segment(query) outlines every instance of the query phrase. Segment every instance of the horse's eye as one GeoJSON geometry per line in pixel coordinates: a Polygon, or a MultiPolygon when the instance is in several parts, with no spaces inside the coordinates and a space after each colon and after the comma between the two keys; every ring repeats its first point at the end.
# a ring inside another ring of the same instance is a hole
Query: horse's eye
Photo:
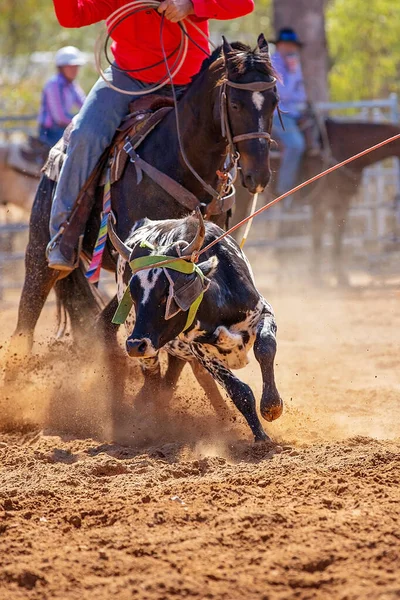
{"type": "Polygon", "coordinates": [[[232,102],[231,105],[232,110],[237,111],[241,110],[240,109],[240,107],[238,103],[232,102]]]}

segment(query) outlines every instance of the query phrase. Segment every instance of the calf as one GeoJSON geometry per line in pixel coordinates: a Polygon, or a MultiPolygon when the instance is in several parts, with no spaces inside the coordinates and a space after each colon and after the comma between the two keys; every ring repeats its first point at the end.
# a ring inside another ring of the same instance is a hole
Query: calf
{"type": "Polygon", "coordinates": [[[162,348],[172,355],[186,361],[198,361],[226,391],[247,421],[257,441],[268,440],[256,412],[255,399],[250,387],[238,379],[230,370],[242,368],[248,363],[248,352],[254,346],[255,356],[261,367],[263,386],[260,410],[263,417],[269,422],[281,416],[283,405],[274,381],[274,359],[276,352],[276,326],[272,308],[256,289],[250,266],[245,256],[232,237],[227,236],[202,255],[195,269],[192,262],[186,262],[185,273],[180,271],[183,260],[169,263],[166,267],[150,268],[150,262],[185,256],[195,256],[205,244],[209,244],[224,232],[210,221],[204,224],[199,211],[197,217],[192,216],[177,220],[152,221],[145,219],[136,223],[126,241],[122,242],[116,234],[110,218],[109,223],[109,236],[119,255],[117,274],[117,293],[120,304],[114,322],[125,322],[128,335],[126,346],[128,354],[139,359],[145,372],[159,369],[159,352],[162,348]]]}

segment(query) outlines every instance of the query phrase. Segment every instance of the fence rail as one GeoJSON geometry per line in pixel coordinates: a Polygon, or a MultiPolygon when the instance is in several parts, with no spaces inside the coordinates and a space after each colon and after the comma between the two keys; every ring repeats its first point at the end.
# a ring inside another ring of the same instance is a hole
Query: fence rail
{"type": "MultiPolygon", "coordinates": [[[[366,245],[373,241],[378,248],[380,242],[386,243],[387,239],[394,234],[388,228],[388,222],[395,220],[400,228],[400,168],[398,159],[393,159],[390,165],[377,164],[364,170],[362,187],[358,204],[353,206],[350,213],[350,218],[363,222],[361,233],[346,236],[345,243],[358,249],[364,248],[368,252],[366,245]],[[392,201],[393,197],[397,198],[397,203],[392,201]]],[[[397,94],[391,94],[388,98],[355,102],[321,102],[316,105],[317,111],[323,116],[334,113],[336,119],[341,112],[351,110],[355,112],[349,118],[400,123],[400,117],[397,94]]],[[[287,214],[271,210],[266,213],[259,223],[263,227],[262,222],[270,225],[270,231],[275,231],[275,235],[261,234],[259,225],[253,228],[253,234],[248,243],[248,247],[279,248],[283,247],[305,249],[310,247],[310,237],[307,233],[287,240],[278,239],[276,223],[280,221],[298,221],[303,224],[303,230],[311,229],[305,226],[310,219],[310,210],[304,210],[298,214],[287,214]]],[[[14,278],[16,268],[10,268],[10,262],[14,265],[23,259],[25,253],[19,249],[14,251],[12,240],[28,229],[27,222],[15,223],[0,223],[0,242],[10,239],[10,251],[4,249],[4,243],[0,249],[0,301],[3,300],[5,290],[20,287],[21,283],[14,278]]],[[[32,134],[36,131],[37,115],[30,114],[26,115],[0,115],[0,135],[7,139],[15,133],[32,134]]],[[[383,244],[380,251],[384,253],[383,244]]]]}

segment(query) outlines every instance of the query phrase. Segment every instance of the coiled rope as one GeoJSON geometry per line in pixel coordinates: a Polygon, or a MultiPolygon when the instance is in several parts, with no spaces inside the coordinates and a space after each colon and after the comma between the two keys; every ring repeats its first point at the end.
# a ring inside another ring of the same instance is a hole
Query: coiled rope
{"type": "MultiPolygon", "coordinates": [[[[96,41],[94,55],[95,53],[95,65],[98,73],[109,87],[114,90],[123,94],[133,96],[140,96],[156,92],[166,85],[170,84],[171,78],[174,78],[180,71],[186,58],[187,54],[189,40],[191,41],[208,55],[190,36],[187,29],[187,23],[202,35],[214,49],[216,47],[209,37],[190,19],[184,19],[178,23],[181,31],[181,37],[179,45],[176,51],[177,55],[171,68],[166,70],[165,77],[153,85],[143,90],[131,91],[124,90],[116,86],[108,80],[101,66],[101,56],[109,38],[112,33],[125,19],[142,11],[151,9],[156,11],[161,3],[159,0],[134,0],[114,11],[107,20],[107,27],[100,34],[96,41]]],[[[132,70],[117,69],[132,74],[132,70]]],[[[150,65],[149,68],[156,65],[150,65]]]]}

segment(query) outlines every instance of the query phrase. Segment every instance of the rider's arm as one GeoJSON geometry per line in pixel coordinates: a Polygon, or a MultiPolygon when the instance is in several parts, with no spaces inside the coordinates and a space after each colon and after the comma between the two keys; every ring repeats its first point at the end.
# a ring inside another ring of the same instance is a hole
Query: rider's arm
{"type": "Polygon", "coordinates": [[[197,17],[204,18],[209,18],[221,20],[227,20],[240,17],[252,12],[254,9],[254,0],[192,0],[194,8],[194,13],[197,17]]]}
{"type": "Polygon", "coordinates": [[[57,18],[60,24],[65,27],[72,28],[77,28],[99,22],[109,17],[122,3],[115,0],[53,0],[54,5],[57,18]]]}

